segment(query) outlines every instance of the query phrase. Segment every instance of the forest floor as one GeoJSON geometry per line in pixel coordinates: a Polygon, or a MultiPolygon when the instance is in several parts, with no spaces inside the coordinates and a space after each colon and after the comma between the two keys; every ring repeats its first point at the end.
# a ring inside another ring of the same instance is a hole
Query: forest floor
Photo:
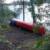
{"type": "MultiPolygon", "coordinates": [[[[28,50],[28,48],[30,48],[34,46],[34,45],[37,41],[37,40],[41,38],[41,37],[32,32],[19,28],[15,27],[8,26],[8,29],[6,28],[7,29],[3,28],[5,29],[0,29],[0,33],[5,35],[6,38],[18,48],[20,48],[20,50],[25,50],[23,49],[28,50]]],[[[6,26],[1,26],[4,27],[6,26]]],[[[1,27],[0,26],[0,28],[1,28],[1,27]]]]}

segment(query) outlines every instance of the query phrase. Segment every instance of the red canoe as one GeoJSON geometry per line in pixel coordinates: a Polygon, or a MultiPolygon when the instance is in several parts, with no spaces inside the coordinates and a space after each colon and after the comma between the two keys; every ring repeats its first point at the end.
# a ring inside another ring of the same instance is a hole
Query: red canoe
{"type": "MultiPolygon", "coordinates": [[[[17,20],[12,20],[11,24],[12,24],[25,29],[30,31],[34,31],[33,30],[35,26],[35,23],[31,24],[27,22],[16,19],[17,20]]],[[[40,26],[38,32],[40,35],[41,35],[45,34],[45,28],[42,26],[40,26]]]]}

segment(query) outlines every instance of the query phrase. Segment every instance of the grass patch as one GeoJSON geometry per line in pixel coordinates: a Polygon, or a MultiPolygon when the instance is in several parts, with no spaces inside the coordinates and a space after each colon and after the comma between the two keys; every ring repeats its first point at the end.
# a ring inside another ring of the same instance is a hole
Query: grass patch
{"type": "Polygon", "coordinates": [[[10,28],[10,26],[5,24],[0,24],[0,30],[9,30],[10,28]]]}

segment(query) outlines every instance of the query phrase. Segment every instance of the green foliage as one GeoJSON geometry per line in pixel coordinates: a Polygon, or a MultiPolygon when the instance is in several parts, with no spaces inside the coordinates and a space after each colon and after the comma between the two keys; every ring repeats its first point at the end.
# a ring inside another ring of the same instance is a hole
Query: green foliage
{"type": "Polygon", "coordinates": [[[46,35],[48,36],[41,37],[38,41],[37,39],[37,43],[34,45],[37,45],[33,48],[37,48],[39,50],[50,50],[50,35],[46,35]]]}
{"type": "Polygon", "coordinates": [[[7,29],[7,25],[3,25],[2,23],[1,27],[5,29],[6,27],[7,29]]]}
{"type": "Polygon", "coordinates": [[[7,17],[11,17],[11,15],[14,16],[15,12],[11,11],[7,6],[4,6],[3,10],[5,10],[3,12],[6,18],[7,17]]]}
{"type": "Polygon", "coordinates": [[[9,21],[10,18],[15,16],[16,13],[10,10],[7,6],[3,5],[0,5],[0,23],[4,22],[3,23],[6,21],[7,18],[9,21]]]}
{"type": "Polygon", "coordinates": [[[5,24],[0,24],[0,30],[6,31],[4,30],[10,30],[10,26],[5,24]]]}
{"type": "Polygon", "coordinates": [[[36,3],[39,7],[42,3],[43,5],[44,0],[36,0],[35,5],[36,3]]]}

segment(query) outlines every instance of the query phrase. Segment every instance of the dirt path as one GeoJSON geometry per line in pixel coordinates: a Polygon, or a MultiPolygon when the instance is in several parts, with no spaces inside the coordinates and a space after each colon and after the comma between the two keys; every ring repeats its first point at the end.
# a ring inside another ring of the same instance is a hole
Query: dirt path
{"type": "Polygon", "coordinates": [[[29,46],[30,44],[30,42],[31,44],[33,40],[33,42],[38,38],[40,37],[36,35],[31,32],[24,30],[23,30],[19,28],[13,27],[12,26],[10,31],[4,31],[4,34],[8,40],[12,42],[14,44],[16,45],[14,46],[18,46],[17,47],[21,45],[22,46],[23,45],[27,46],[26,45],[29,46]],[[27,44],[28,44],[29,45],[27,45],[27,44]]]}

